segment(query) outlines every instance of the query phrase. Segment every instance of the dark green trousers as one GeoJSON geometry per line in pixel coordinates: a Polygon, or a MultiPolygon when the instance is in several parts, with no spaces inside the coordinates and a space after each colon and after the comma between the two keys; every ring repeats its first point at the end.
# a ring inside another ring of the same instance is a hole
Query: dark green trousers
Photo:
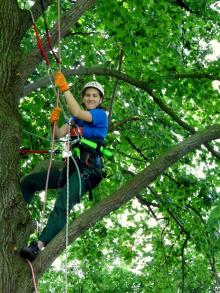
{"type": "MultiPolygon", "coordinates": [[[[63,183],[62,180],[61,171],[52,169],[50,175],[48,185],[48,189],[56,189],[60,188],[59,194],[56,200],[54,208],[50,215],[47,223],[39,238],[45,245],[63,228],[66,223],[67,217],[66,213],[67,199],[67,185],[64,178],[63,183]]],[[[28,204],[31,202],[34,195],[36,191],[41,191],[45,189],[46,180],[47,172],[39,172],[37,173],[29,174],[22,179],[21,184],[21,188],[25,202],[28,204]]],[[[75,204],[79,202],[79,179],[78,174],[75,170],[71,175],[69,179],[69,213],[75,204]]],[[[88,189],[88,185],[86,181],[81,177],[81,197],[88,189]]]]}

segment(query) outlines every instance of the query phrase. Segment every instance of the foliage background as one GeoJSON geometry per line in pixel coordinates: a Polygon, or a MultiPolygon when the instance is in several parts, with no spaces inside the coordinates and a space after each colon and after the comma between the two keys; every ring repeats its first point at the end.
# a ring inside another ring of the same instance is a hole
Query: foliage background
{"type": "MultiPolygon", "coordinates": [[[[108,176],[95,191],[95,201],[90,203],[86,198],[75,211],[76,216],[110,194],[149,164],[160,155],[195,131],[215,123],[219,123],[219,91],[213,87],[213,81],[219,80],[219,55],[212,59],[212,41],[219,41],[219,1],[212,1],[126,0],[97,1],[96,7],[84,14],[62,42],[62,70],[98,67],[108,69],[111,74],[115,69],[125,74],[134,82],[128,82],[115,78],[114,74],[86,75],[74,75],[68,78],[72,91],[80,102],[80,90],[85,82],[95,78],[104,85],[106,93],[104,105],[110,112],[110,129],[106,144],[114,153],[114,159],[106,162],[108,176]],[[145,90],[138,83],[144,83],[145,90]]],[[[219,274],[219,217],[220,202],[218,197],[219,189],[219,141],[212,144],[215,155],[204,146],[195,152],[188,155],[178,162],[132,201],[98,223],[68,248],[69,283],[70,292],[168,292],[217,292],[220,287],[219,274]]],[[[50,149],[50,140],[48,116],[55,103],[54,91],[50,85],[30,93],[21,100],[20,106],[23,128],[22,146],[35,149],[50,149]]],[[[53,266],[40,280],[40,292],[62,292],[64,287],[64,255],[61,265],[53,266]]],[[[46,156],[33,155],[21,160],[21,175],[27,174],[39,160],[44,160],[46,156]]],[[[32,30],[29,30],[23,41],[23,53],[30,51],[36,44],[32,30]]],[[[27,82],[34,83],[40,78],[47,75],[47,67],[42,62],[27,82]]],[[[49,29],[57,21],[55,1],[46,12],[49,29]]],[[[74,5],[74,1],[63,0],[62,5],[62,14],[74,5]]],[[[33,217],[39,219],[39,202],[37,198],[32,208],[33,217]]],[[[52,192],[49,196],[47,212],[51,209],[56,194],[52,192]]],[[[41,36],[45,34],[41,17],[37,22],[41,36]]],[[[51,60],[53,71],[57,70],[57,65],[51,60]]],[[[24,1],[19,4],[24,9],[24,1]]],[[[60,150],[60,142],[55,146],[60,150]]],[[[25,1],[26,8],[31,5],[25,1]]],[[[64,122],[63,116],[60,123],[64,122]]]]}

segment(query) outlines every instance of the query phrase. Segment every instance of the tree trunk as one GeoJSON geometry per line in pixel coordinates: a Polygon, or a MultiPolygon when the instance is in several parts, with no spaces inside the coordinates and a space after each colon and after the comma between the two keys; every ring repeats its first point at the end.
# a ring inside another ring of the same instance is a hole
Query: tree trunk
{"type": "Polygon", "coordinates": [[[23,83],[19,75],[19,68],[21,60],[20,46],[22,31],[20,23],[22,12],[18,7],[16,1],[8,0],[6,1],[1,1],[0,8],[0,50],[1,54],[0,63],[0,98],[1,104],[0,127],[0,229],[1,233],[0,258],[0,292],[4,293],[13,292],[18,292],[18,289],[25,279],[30,279],[29,286],[31,293],[31,282],[30,277],[26,263],[20,258],[18,251],[23,244],[27,239],[30,232],[27,227],[30,220],[28,213],[21,196],[19,185],[19,156],[17,149],[19,148],[21,135],[21,128],[18,110],[18,96],[22,91],[23,87],[23,83]]]}

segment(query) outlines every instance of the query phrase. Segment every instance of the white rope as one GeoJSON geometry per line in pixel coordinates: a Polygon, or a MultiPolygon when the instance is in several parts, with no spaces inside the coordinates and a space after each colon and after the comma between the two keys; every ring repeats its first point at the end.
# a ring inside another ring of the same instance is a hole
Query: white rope
{"type": "Polygon", "coordinates": [[[66,188],[67,192],[66,197],[66,225],[65,238],[66,236],[65,243],[66,247],[65,252],[65,293],[68,293],[68,245],[69,223],[69,188],[70,190],[69,181],[69,159],[71,158],[74,164],[77,171],[78,176],[79,180],[79,199],[81,196],[81,176],[79,168],[77,163],[71,152],[70,147],[71,149],[70,142],[70,135],[71,125],[72,124],[68,123],[68,128],[67,151],[66,156],[67,154],[66,163],[67,172],[66,177],[66,188]]]}
{"type": "MultiPolygon", "coordinates": [[[[65,238],[66,236],[65,243],[66,247],[65,252],[65,293],[68,293],[68,246],[69,222],[69,206],[70,190],[69,177],[70,177],[69,173],[70,159],[71,158],[76,168],[79,180],[79,199],[81,196],[81,189],[82,191],[81,182],[81,176],[79,168],[77,162],[73,156],[71,150],[72,145],[70,144],[71,126],[71,118],[68,123],[68,128],[67,141],[65,142],[64,151],[64,155],[66,158],[66,166],[67,170],[66,177],[66,191],[67,189],[66,196],[66,223],[65,238]]],[[[78,137],[75,142],[75,143],[79,141],[79,137],[78,137]]],[[[73,145],[74,147],[74,143],[73,141],[73,145]]]]}
{"type": "Polygon", "coordinates": [[[49,178],[52,165],[53,155],[54,151],[55,131],[55,125],[54,125],[52,133],[51,149],[49,163],[47,174],[45,188],[44,196],[43,201],[43,205],[42,218],[40,228],[41,228],[40,232],[42,232],[42,230],[44,222],[46,207],[46,203],[48,190],[49,178]]]}
{"type": "Polygon", "coordinates": [[[79,199],[81,196],[81,194],[82,190],[81,192],[82,187],[81,186],[81,174],[77,163],[74,157],[71,155],[71,159],[72,159],[76,168],[79,180],[79,199]]]}

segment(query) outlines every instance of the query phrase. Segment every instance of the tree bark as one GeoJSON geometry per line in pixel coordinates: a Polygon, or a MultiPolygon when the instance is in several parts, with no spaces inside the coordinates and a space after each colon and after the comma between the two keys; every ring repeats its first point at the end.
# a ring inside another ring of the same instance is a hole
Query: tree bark
{"type": "Polygon", "coordinates": [[[22,261],[17,252],[19,248],[28,237],[30,233],[30,218],[20,193],[19,180],[19,155],[17,151],[20,144],[21,134],[21,125],[18,111],[17,94],[22,93],[24,83],[20,77],[18,70],[22,57],[20,50],[20,45],[23,34],[21,22],[24,13],[19,8],[16,1],[8,0],[0,1],[0,50],[1,54],[0,63],[0,81],[1,79],[0,92],[1,109],[0,122],[1,127],[0,130],[0,229],[1,233],[0,257],[0,266],[1,270],[0,279],[0,292],[16,292],[17,287],[20,282],[21,272],[26,272],[26,278],[29,278],[27,272],[27,267],[22,261]]]}

